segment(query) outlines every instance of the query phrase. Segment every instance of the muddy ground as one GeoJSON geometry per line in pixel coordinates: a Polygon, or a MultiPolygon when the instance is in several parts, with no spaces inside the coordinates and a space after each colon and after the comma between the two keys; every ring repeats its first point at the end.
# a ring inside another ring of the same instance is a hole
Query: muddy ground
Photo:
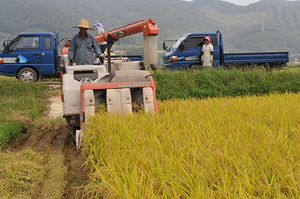
{"type": "MultiPolygon", "coordinates": [[[[63,119],[52,119],[62,117],[63,112],[62,109],[62,105],[59,94],[50,98],[49,111],[44,114],[46,118],[45,121],[49,118],[49,122],[44,122],[32,125],[27,118],[20,118],[18,119],[30,126],[29,130],[23,134],[17,142],[11,146],[10,150],[15,151],[24,150],[29,147],[40,155],[42,155],[44,160],[43,163],[44,170],[35,188],[32,198],[36,199],[47,198],[86,198],[84,195],[84,188],[82,187],[87,181],[88,168],[84,164],[85,160],[82,156],[81,151],[77,150],[74,141],[67,124],[63,119]]],[[[58,89],[53,86],[48,89],[58,89]]]]}

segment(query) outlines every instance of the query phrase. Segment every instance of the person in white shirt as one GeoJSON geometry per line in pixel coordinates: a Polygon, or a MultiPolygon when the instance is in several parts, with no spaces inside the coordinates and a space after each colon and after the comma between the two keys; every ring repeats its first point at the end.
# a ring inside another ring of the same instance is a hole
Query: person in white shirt
{"type": "MultiPolygon", "coordinates": [[[[99,21],[101,20],[96,20],[94,23],[93,27],[97,28],[96,29],[96,35],[101,34],[105,32],[104,28],[101,22],[99,21]]],[[[107,46],[107,42],[101,42],[103,43],[99,43],[100,48],[102,53],[105,54],[105,50],[107,46]]]]}
{"type": "Polygon", "coordinates": [[[203,40],[204,44],[202,48],[202,53],[201,57],[202,65],[203,67],[212,68],[213,56],[213,46],[210,41],[210,37],[206,36],[203,40]]]}

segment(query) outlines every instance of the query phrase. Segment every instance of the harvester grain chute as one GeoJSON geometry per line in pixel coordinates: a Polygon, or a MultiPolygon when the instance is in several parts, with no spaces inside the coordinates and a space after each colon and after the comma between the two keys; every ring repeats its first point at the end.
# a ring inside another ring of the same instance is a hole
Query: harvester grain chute
{"type": "Polygon", "coordinates": [[[146,65],[150,65],[155,75],[157,59],[157,36],[159,32],[156,23],[153,19],[149,18],[148,19],[139,21],[95,36],[98,43],[107,41],[107,61],[102,65],[83,65],[67,66],[67,59],[68,45],[66,44],[61,56],[64,67],[61,79],[61,96],[63,104],[63,115],[72,129],[72,133],[76,141],[77,147],[80,147],[82,140],[82,133],[89,116],[93,116],[97,107],[104,105],[109,113],[124,114],[130,114],[138,109],[147,112],[153,113],[157,112],[157,103],[155,93],[155,82],[153,82],[152,76],[146,69],[146,65]],[[111,48],[115,42],[120,38],[143,32],[144,44],[144,56],[145,62],[141,61],[131,61],[125,57],[118,59],[111,59],[110,54],[111,48]]]}

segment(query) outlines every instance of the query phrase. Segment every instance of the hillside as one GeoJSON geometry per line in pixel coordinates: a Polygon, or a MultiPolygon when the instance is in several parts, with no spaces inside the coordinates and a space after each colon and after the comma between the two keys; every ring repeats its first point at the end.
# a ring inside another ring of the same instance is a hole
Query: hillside
{"type": "MultiPolygon", "coordinates": [[[[183,34],[187,32],[191,32],[212,31],[221,30],[224,38],[225,52],[232,52],[284,51],[289,51],[292,57],[296,57],[300,58],[300,49],[299,45],[300,41],[300,1],[265,0],[246,6],[240,6],[219,0],[196,0],[189,2],[178,0],[152,0],[151,2],[144,0],[115,0],[113,3],[108,0],[97,1],[93,0],[79,1],[81,0],[54,0],[50,1],[42,0],[29,0],[25,1],[11,0],[0,0],[1,4],[0,11],[0,22],[1,26],[0,35],[0,41],[14,38],[19,32],[30,31],[51,31],[58,30],[60,34],[60,38],[70,37],[77,33],[78,29],[73,29],[72,26],[78,25],[79,21],[84,18],[88,20],[91,27],[95,19],[100,19],[106,30],[115,28],[143,19],[151,17],[155,19],[158,25],[160,32],[158,38],[158,48],[162,49],[162,41],[165,39],[176,39],[183,34]]],[[[125,38],[120,41],[120,48],[127,44],[135,45],[137,48],[142,46],[142,40],[140,34],[134,36],[125,38]]],[[[115,49],[119,46],[115,44],[115,49]]],[[[90,34],[94,34],[91,30],[90,34]]]]}

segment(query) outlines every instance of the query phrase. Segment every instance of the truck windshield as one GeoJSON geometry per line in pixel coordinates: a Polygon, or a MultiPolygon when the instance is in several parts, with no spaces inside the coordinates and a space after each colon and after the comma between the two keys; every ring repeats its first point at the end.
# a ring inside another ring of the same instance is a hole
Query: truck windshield
{"type": "Polygon", "coordinates": [[[184,35],[180,38],[171,46],[170,50],[173,50],[177,48],[180,44],[181,43],[182,43],[187,36],[187,34],[184,35]]]}
{"type": "Polygon", "coordinates": [[[39,48],[39,36],[20,36],[11,44],[10,49],[13,51],[20,49],[34,49],[39,48]]]}

